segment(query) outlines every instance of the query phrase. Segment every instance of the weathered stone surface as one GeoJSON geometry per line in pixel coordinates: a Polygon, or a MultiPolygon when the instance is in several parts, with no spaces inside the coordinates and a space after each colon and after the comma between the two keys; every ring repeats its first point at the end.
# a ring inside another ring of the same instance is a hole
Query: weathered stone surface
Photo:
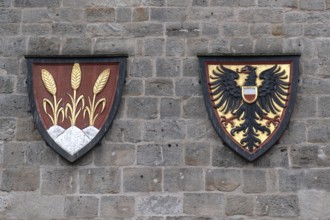
{"type": "Polygon", "coordinates": [[[184,195],[183,202],[183,212],[186,214],[207,216],[214,217],[224,217],[224,209],[225,203],[224,196],[221,194],[209,193],[188,193],[190,194],[185,193],[184,195]]]}
{"type": "Polygon", "coordinates": [[[24,9],[22,15],[22,21],[26,23],[47,23],[51,22],[51,18],[46,8],[26,8],[28,9],[24,9]]]}
{"type": "Polygon", "coordinates": [[[79,187],[80,185],[79,191],[84,194],[112,194],[119,193],[120,189],[120,173],[119,169],[115,168],[88,168],[79,171],[79,187]]]}
{"type": "Polygon", "coordinates": [[[133,10],[133,16],[132,14],[133,21],[140,22],[144,21],[148,21],[149,19],[149,8],[145,7],[138,7],[133,10]]]}
{"type": "Polygon", "coordinates": [[[169,215],[178,214],[182,212],[182,199],[178,197],[170,196],[151,196],[147,197],[144,197],[140,198],[136,201],[137,205],[137,210],[139,214],[144,215],[164,215],[168,214],[169,215]]]}
{"type": "Polygon", "coordinates": [[[278,167],[288,167],[289,165],[289,155],[288,157],[289,152],[287,151],[289,151],[286,145],[282,145],[276,144],[273,146],[272,146],[270,150],[269,150],[259,158],[253,162],[253,166],[258,167],[271,167],[269,168],[278,167]]]}
{"type": "Polygon", "coordinates": [[[259,216],[265,216],[276,217],[297,217],[299,214],[299,204],[298,197],[295,195],[267,195],[263,196],[257,196],[256,201],[256,214],[259,216]]]}
{"type": "Polygon", "coordinates": [[[204,189],[203,174],[203,170],[198,168],[184,168],[180,169],[176,168],[166,168],[164,171],[164,191],[174,192],[187,191],[200,191],[204,189]]]}
{"type": "Polygon", "coordinates": [[[170,77],[179,76],[181,72],[181,64],[180,60],[172,58],[158,58],[156,62],[156,73],[158,77],[170,77]]]}
{"type": "Polygon", "coordinates": [[[325,8],[324,0],[314,0],[316,1],[308,0],[301,0],[300,3],[300,8],[304,10],[324,10],[325,8]]]}
{"type": "Polygon", "coordinates": [[[330,164],[329,165],[330,147],[326,144],[322,145],[308,145],[296,146],[292,146],[291,149],[290,153],[292,158],[292,167],[328,167],[330,164]]]}
{"type": "Polygon", "coordinates": [[[26,144],[25,142],[21,143],[16,143],[6,142],[8,143],[4,143],[3,154],[3,163],[7,166],[17,166],[24,165],[25,163],[25,154],[26,150],[25,146],[26,144]]]}
{"type": "Polygon", "coordinates": [[[8,141],[13,139],[15,134],[16,122],[14,119],[10,118],[5,118],[1,119],[0,117],[0,140],[3,141],[8,141]]]}
{"type": "Polygon", "coordinates": [[[245,167],[249,165],[249,162],[240,156],[235,153],[228,147],[224,146],[220,143],[216,145],[212,145],[213,150],[212,165],[218,167],[245,167]]]}
{"type": "Polygon", "coordinates": [[[78,176],[78,172],[77,171],[73,169],[61,168],[55,168],[53,169],[46,169],[42,171],[42,175],[41,178],[42,182],[41,189],[41,193],[44,195],[61,195],[72,194],[76,193],[78,179],[77,181],[78,176]]]}
{"type": "Polygon", "coordinates": [[[0,37],[0,56],[5,57],[17,56],[21,56],[25,54],[26,53],[25,51],[27,39],[26,38],[18,37],[14,37],[6,38],[2,37],[1,39],[0,37]]]}
{"type": "Polygon", "coordinates": [[[10,9],[0,8],[0,23],[18,23],[20,21],[21,15],[22,14],[21,10],[15,9],[10,9]]]}
{"type": "Polygon", "coordinates": [[[161,100],[160,109],[160,118],[162,119],[171,118],[176,119],[180,118],[181,112],[181,100],[179,99],[166,98],[162,98],[161,100]]]}
{"type": "Polygon", "coordinates": [[[183,146],[178,144],[172,143],[168,143],[170,144],[154,144],[142,145],[137,147],[137,162],[135,162],[139,165],[154,166],[171,166],[182,165],[183,163],[183,146]]]}
{"type": "Polygon", "coordinates": [[[163,34],[163,28],[164,30],[163,24],[153,23],[149,24],[145,23],[126,23],[122,26],[124,26],[124,31],[126,34],[126,36],[135,37],[142,37],[149,36],[147,37],[154,36],[162,36],[163,34]]]}
{"type": "Polygon", "coordinates": [[[130,63],[130,69],[129,76],[134,77],[151,77],[153,72],[153,67],[152,63],[149,59],[141,58],[136,58],[138,59],[133,59],[130,63]]]}
{"type": "Polygon", "coordinates": [[[164,121],[156,122],[146,122],[145,125],[144,129],[143,140],[148,141],[163,141],[176,140],[180,140],[184,138],[185,136],[185,125],[184,121],[178,120],[162,120],[164,121]]]}
{"type": "Polygon", "coordinates": [[[257,9],[245,9],[239,10],[239,20],[243,22],[247,21],[254,22],[260,22],[279,23],[283,21],[283,13],[282,9],[271,9],[269,8],[265,9],[259,8],[255,8],[257,9]]]}
{"type": "Polygon", "coordinates": [[[186,22],[184,23],[168,23],[166,26],[166,32],[167,36],[172,37],[196,37],[198,36],[200,32],[200,28],[198,23],[191,23],[186,22]]]}
{"type": "Polygon", "coordinates": [[[13,3],[14,6],[17,7],[59,7],[60,5],[60,0],[47,0],[43,1],[33,0],[14,0],[13,3]]]}
{"type": "Polygon", "coordinates": [[[122,7],[118,8],[117,7],[116,21],[119,22],[127,22],[131,21],[132,12],[130,8],[122,7]]]}
{"type": "Polygon", "coordinates": [[[215,131],[212,126],[210,121],[208,119],[202,120],[192,119],[190,120],[186,120],[187,126],[187,138],[189,138],[189,140],[196,141],[215,141],[221,145],[222,142],[219,137],[215,132],[215,131]]]}
{"type": "Polygon", "coordinates": [[[180,7],[172,7],[174,8],[168,7],[170,8],[151,8],[150,15],[150,20],[153,21],[172,22],[181,22],[185,21],[187,16],[186,13],[186,8],[180,7]]]}
{"type": "Polygon", "coordinates": [[[149,38],[151,39],[146,39],[144,43],[144,52],[145,56],[161,56],[164,52],[164,44],[165,40],[162,38],[149,38]]]}
{"type": "Polygon", "coordinates": [[[241,175],[239,170],[229,169],[210,169],[206,171],[206,190],[211,191],[215,191],[215,190],[227,192],[231,192],[237,189],[241,184],[241,179],[240,175],[241,175]]]}
{"type": "Polygon", "coordinates": [[[185,144],[185,164],[191,166],[208,166],[210,163],[210,154],[211,150],[210,145],[206,142],[202,142],[200,143],[189,143],[185,144]]]}
{"type": "Polygon", "coordinates": [[[90,39],[78,38],[67,38],[64,43],[64,46],[62,52],[64,54],[80,54],[82,53],[87,54],[91,54],[92,42],[90,39]]]}
{"type": "Polygon", "coordinates": [[[202,119],[207,117],[207,113],[205,107],[204,101],[203,98],[199,97],[192,97],[183,103],[183,118],[187,118],[190,119],[194,118],[198,119],[202,119]]]}
{"type": "Polygon", "coordinates": [[[51,25],[47,24],[24,24],[26,25],[22,25],[21,30],[22,34],[24,34],[26,36],[31,36],[35,37],[42,36],[44,37],[50,34],[52,29],[51,30],[51,25]]]}
{"type": "Polygon", "coordinates": [[[1,22],[0,27],[0,36],[14,36],[19,34],[19,28],[20,28],[18,24],[2,24],[1,22]]]}
{"type": "Polygon", "coordinates": [[[94,154],[94,164],[97,166],[119,166],[132,165],[135,161],[135,149],[134,145],[126,144],[117,144],[105,142],[103,142],[102,145],[95,147],[94,154]]]}
{"type": "Polygon", "coordinates": [[[64,208],[65,216],[70,217],[94,217],[98,216],[99,198],[92,196],[67,196],[69,197],[65,197],[64,208]]]}
{"type": "Polygon", "coordinates": [[[10,167],[3,169],[2,173],[1,190],[4,191],[8,192],[13,191],[35,191],[39,189],[40,181],[40,171],[38,168],[32,167],[10,167]]]}
{"type": "Polygon", "coordinates": [[[38,141],[42,140],[42,138],[34,123],[32,118],[30,117],[26,118],[19,118],[17,121],[16,136],[16,140],[21,141],[38,141]]]}
{"type": "Polygon", "coordinates": [[[141,141],[142,139],[141,135],[142,131],[142,127],[143,127],[141,122],[136,120],[114,120],[111,128],[105,137],[106,140],[114,142],[127,142],[136,143],[141,141]]]}
{"type": "Polygon", "coordinates": [[[262,170],[243,170],[243,189],[242,189],[244,193],[262,193],[266,191],[266,175],[264,171],[262,170]]]}
{"type": "Polygon", "coordinates": [[[230,216],[235,215],[253,216],[253,213],[255,202],[253,197],[251,196],[230,196],[228,197],[227,197],[225,210],[226,214],[230,216]]]}
{"type": "Polygon", "coordinates": [[[86,20],[89,22],[114,22],[115,20],[115,9],[113,8],[87,8],[86,10],[85,8],[86,20]]]}
{"type": "Polygon", "coordinates": [[[59,54],[60,46],[60,38],[54,37],[49,38],[47,37],[33,37],[35,38],[30,38],[28,45],[28,54],[31,55],[57,55],[59,54]]]}
{"type": "Polygon", "coordinates": [[[158,114],[158,99],[154,98],[144,97],[146,98],[135,97],[131,97],[127,99],[127,108],[128,108],[127,112],[127,116],[128,118],[137,119],[153,119],[157,118],[158,114]]]}
{"type": "Polygon", "coordinates": [[[173,87],[173,82],[172,80],[162,79],[154,79],[156,80],[151,80],[145,81],[145,95],[150,96],[173,96],[174,91],[173,87]]]}
{"type": "Polygon", "coordinates": [[[111,51],[111,53],[120,54],[124,54],[133,55],[134,53],[134,42],[125,38],[116,39],[110,38],[97,38],[95,43],[94,50],[93,52],[96,54],[101,54],[108,53],[108,51],[111,51]]]}
{"type": "Polygon", "coordinates": [[[307,219],[324,219],[328,218],[325,216],[330,216],[330,211],[328,207],[328,205],[330,202],[330,195],[328,192],[313,190],[302,190],[304,191],[299,191],[298,195],[300,208],[300,215],[307,219]]]}
{"type": "Polygon", "coordinates": [[[202,91],[198,80],[195,78],[191,78],[187,79],[182,79],[175,82],[175,92],[176,96],[190,97],[193,96],[200,96],[202,95],[202,91]]]}
{"type": "Polygon", "coordinates": [[[321,190],[330,191],[330,170],[326,169],[327,170],[316,169],[314,170],[309,170],[305,173],[303,181],[303,185],[308,189],[321,190]]]}
{"type": "Polygon", "coordinates": [[[185,41],[184,39],[176,38],[168,38],[166,42],[166,55],[169,56],[173,56],[180,57],[184,55],[185,51],[185,41]]]}
{"type": "Polygon", "coordinates": [[[274,38],[262,38],[257,40],[255,44],[255,52],[260,53],[269,53],[271,50],[271,53],[282,53],[283,49],[283,41],[282,39],[274,38]]]}
{"type": "Polygon", "coordinates": [[[302,188],[302,186],[304,175],[304,171],[302,170],[279,170],[279,188],[281,192],[296,192],[302,188]]]}
{"type": "Polygon", "coordinates": [[[26,150],[25,152],[26,164],[38,166],[39,165],[56,165],[58,160],[58,154],[52,149],[48,146],[46,146],[45,142],[29,142],[29,144],[27,144],[26,150]]]}
{"type": "Polygon", "coordinates": [[[162,189],[162,170],[159,168],[125,168],[123,171],[123,183],[124,191],[127,192],[154,192],[161,191],[162,189]]]}
{"type": "Polygon", "coordinates": [[[101,196],[100,215],[102,217],[108,218],[111,217],[134,217],[135,211],[135,201],[134,197],[122,196],[103,196],[102,198],[101,196]]]}

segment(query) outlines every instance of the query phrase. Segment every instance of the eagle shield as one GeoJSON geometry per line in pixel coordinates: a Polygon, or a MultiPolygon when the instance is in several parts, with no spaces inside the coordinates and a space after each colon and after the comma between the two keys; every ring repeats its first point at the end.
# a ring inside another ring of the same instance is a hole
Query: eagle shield
{"type": "Polygon", "coordinates": [[[204,99],[209,116],[215,129],[226,145],[243,157],[251,161],[254,160],[263,154],[276,143],[284,132],[289,122],[293,109],[296,97],[298,78],[299,60],[299,56],[292,55],[288,56],[260,56],[248,57],[244,56],[230,57],[215,57],[199,56],[201,81],[204,99]]]}
{"type": "Polygon", "coordinates": [[[26,57],[28,66],[28,80],[30,104],[36,126],[47,143],[51,147],[58,153],[71,162],[75,161],[86,153],[93,147],[100,142],[111,124],[119,107],[126,69],[126,57],[54,57],[50,58],[34,57],[26,57]]]}

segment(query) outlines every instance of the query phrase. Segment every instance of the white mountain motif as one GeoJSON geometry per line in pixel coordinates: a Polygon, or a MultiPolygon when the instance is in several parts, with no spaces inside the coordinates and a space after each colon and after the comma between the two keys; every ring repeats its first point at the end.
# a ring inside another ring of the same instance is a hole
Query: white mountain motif
{"type": "Polygon", "coordinates": [[[56,125],[49,128],[47,131],[57,144],[68,153],[72,155],[76,153],[89,143],[97,134],[99,131],[98,129],[92,126],[90,126],[82,130],[76,126],[72,126],[67,129],[66,130],[61,127],[56,125]]]}

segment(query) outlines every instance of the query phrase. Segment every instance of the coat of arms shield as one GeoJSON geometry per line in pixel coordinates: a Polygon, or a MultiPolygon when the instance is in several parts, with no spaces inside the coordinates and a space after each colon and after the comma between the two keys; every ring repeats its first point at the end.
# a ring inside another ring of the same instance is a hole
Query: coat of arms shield
{"type": "Polygon", "coordinates": [[[298,80],[299,64],[299,55],[290,55],[286,56],[254,56],[250,57],[246,56],[199,56],[201,82],[207,111],[214,127],[219,136],[223,139],[224,143],[240,155],[250,161],[254,160],[262,155],[276,143],[284,132],[290,120],[296,97],[298,80]]]}
{"type": "Polygon", "coordinates": [[[75,161],[86,153],[98,143],[99,143],[109,128],[114,118],[120,103],[122,90],[124,83],[126,68],[126,57],[50,57],[46,58],[38,57],[26,57],[28,66],[28,80],[30,104],[36,126],[47,143],[51,147],[58,153],[71,162],[75,161]]]}

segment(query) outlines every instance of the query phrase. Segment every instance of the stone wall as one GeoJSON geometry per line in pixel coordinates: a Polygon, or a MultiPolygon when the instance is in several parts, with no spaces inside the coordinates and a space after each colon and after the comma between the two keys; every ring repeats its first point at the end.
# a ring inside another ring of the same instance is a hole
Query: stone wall
{"type": "Polygon", "coordinates": [[[233,220],[258,219],[329,219],[330,191],[330,40],[330,0],[0,0],[0,161],[1,165],[0,194],[0,219],[16,219],[47,220],[80,219],[188,220],[227,219],[233,220]],[[270,54],[301,53],[301,70],[297,101],[290,125],[278,144],[260,159],[251,163],[246,161],[224,146],[211,125],[204,106],[198,74],[197,53],[245,54],[264,53],[270,54]],[[128,68],[124,93],[120,109],[112,126],[102,143],[77,162],[70,164],[60,157],[44,143],[33,123],[28,101],[26,81],[27,71],[24,55],[83,55],[128,53],[128,68]]]}

